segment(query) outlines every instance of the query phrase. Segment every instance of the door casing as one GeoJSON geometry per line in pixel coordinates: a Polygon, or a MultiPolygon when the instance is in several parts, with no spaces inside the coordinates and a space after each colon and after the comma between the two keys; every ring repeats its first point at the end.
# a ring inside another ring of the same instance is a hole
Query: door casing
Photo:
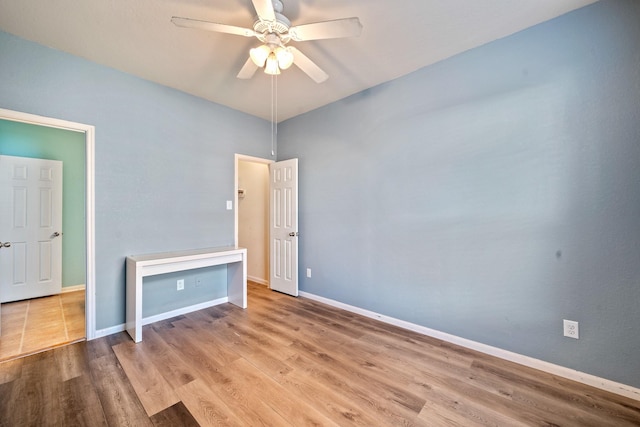
{"type": "Polygon", "coordinates": [[[86,233],[86,277],[85,302],[86,340],[97,338],[96,328],[95,301],[95,130],[94,126],[21,112],[4,109],[0,109],[0,119],[74,131],[84,133],[85,137],[85,150],[86,156],[85,163],[86,169],[85,173],[86,233]]]}

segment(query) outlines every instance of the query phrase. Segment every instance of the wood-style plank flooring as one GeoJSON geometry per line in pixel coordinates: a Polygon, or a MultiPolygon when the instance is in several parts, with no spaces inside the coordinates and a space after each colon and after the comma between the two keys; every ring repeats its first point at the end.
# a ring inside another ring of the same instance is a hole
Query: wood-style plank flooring
{"type": "Polygon", "coordinates": [[[80,340],[85,339],[85,291],[81,290],[45,297],[2,304],[1,310],[0,361],[8,360],[18,357],[35,353],[80,340]]]}
{"type": "Polygon", "coordinates": [[[245,310],[225,304],[143,327],[143,341],[137,345],[124,333],[71,345],[0,364],[0,426],[87,425],[173,426],[261,425],[282,426],[385,425],[422,426],[640,426],[640,402],[635,401],[417,334],[305,299],[286,296],[269,290],[260,285],[249,284],[249,308],[245,310]]]}

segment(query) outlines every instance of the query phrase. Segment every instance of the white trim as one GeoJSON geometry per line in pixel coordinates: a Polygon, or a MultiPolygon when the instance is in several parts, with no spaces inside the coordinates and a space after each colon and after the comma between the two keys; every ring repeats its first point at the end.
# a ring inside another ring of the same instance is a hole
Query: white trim
{"type": "Polygon", "coordinates": [[[96,338],[95,334],[96,328],[96,286],[95,263],[95,126],[87,126],[85,131],[86,143],[86,230],[86,268],[87,286],[85,295],[86,315],[86,333],[88,341],[96,338]]]}
{"type": "Polygon", "coordinates": [[[262,285],[269,286],[269,282],[267,279],[255,277],[253,276],[248,276],[246,280],[251,281],[262,285]]]}
{"type": "Polygon", "coordinates": [[[396,326],[467,348],[555,375],[636,400],[640,401],[640,389],[627,385],[568,368],[516,353],[463,338],[409,322],[401,320],[320,296],[306,292],[300,291],[298,295],[341,309],[396,326]]]}
{"type": "Polygon", "coordinates": [[[182,315],[190,313],[196,311],[208,308],[218,305],[223,304],[228,302],[228,297],[223,297],[217,299],[193,305],[147,317],[142,319],[142,324],[146,325],[163,320],[182,315]]]}
{"type": "Polygon", "coordinates": [[[82,284],[80,285],[76,285],[72,286],[62,287],[62,289],[61,293],[67,293],[79,291],[83,291],[86,289],[86,285],[82,284]]]}
{"type": "Polygon", "coordinates": [[[118,325],[103,329],[95,331],[94,338],[95,339],[101,338],[110,335],[118,333],[123,332],[126,330],[125,323],[118,325]]]}
{"type": "Polygon", "coordinates": [[[86,339],[91,340],[97,338],[95,308],[95,153],[95,126],[41,116],[4,109],[0,109],[0,119],[15,121],[19,122],[80,132],[85,133],[86,171],[86,243],[86,290],[85,301],[86,339]]]}

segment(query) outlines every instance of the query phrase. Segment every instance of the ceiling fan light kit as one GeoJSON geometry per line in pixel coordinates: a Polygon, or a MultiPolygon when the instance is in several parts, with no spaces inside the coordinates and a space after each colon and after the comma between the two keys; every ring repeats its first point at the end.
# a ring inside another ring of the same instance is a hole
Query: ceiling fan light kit
{"type": "Polygon", "coordinates": [[[286,46],[291,41],[305,41],[359,36],[362,30],[362,26],[358,18],[354,17],[293,26],[287,17],[282,14],[284,7],[280,0],[251,0],[258,16],[253,25],[253,29],[186,18],[173,17],[172,22],[177,26],[218,32],[249,37],[255,37],[264,44],[250,50],[248,59],[238,74],[237,78],[246,79],[252,78],[258,68],[262,68],[265,73],[271,75],[277,75],[294,64],[316,82],[320,83],[326,80],[329,76],[309,58],[293,46],[286,46]]]}
{"type": "Polygon", "coordinates": [[[250,58],[257,67],[264,68],[264,73],[272,75],[276,75],[280,74],[280,70],[284,70],[290,67],[293,63],[294,59],[293,55],[288,48],[281,45],[279,38],[272,34],[270,34],[264,39],[268,42],[250,50],[250,58]]]}

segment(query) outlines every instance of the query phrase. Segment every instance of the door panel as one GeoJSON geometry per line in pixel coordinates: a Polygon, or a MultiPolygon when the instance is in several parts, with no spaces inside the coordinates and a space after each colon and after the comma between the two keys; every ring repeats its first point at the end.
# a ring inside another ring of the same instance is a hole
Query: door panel
{"type": "Polygon", "coordinates": [[[270,192],[271,196],[270,211],[271,269],[270,286],[274,290],[298,297],[298,214],[297,210],[298,198],[298,158],[270,164],[270,192]]]}
{"type": "Polygon", "coordinates": [[[62,162],[58,161],[7,156],[0,156],[0,242],[7,244],[0,249],[0,303],[38,297],[60,293],[62,274],[62,162]]]}

